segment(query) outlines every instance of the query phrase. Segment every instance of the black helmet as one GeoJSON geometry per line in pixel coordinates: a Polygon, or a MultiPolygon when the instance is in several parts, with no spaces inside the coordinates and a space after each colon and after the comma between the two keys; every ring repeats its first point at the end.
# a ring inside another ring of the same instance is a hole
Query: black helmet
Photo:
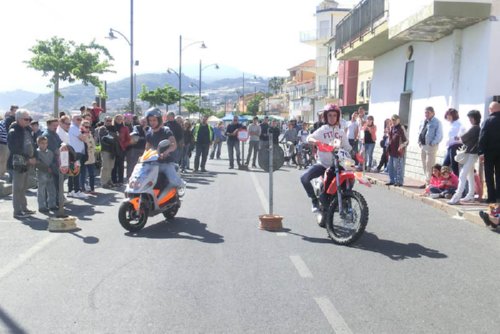
{"type": "Polygon", "coordinates": [[[159,108],[153,107],[151,108],[150,108],[146,111],[145,115],[148,125],[151,126],[149,123],[149,117],[156,117],[158,120],[158,125],[161,126],[163,122],[161,110],[159,108]]]}

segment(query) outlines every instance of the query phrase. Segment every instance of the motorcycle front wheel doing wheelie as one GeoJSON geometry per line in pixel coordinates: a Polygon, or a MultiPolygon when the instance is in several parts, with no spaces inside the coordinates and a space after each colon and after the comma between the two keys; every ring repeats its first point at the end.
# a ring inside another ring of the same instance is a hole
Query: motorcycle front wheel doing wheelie
{"type": "Polygon", "coordinates": [[[130,202],[123,202],[120,207],[118,215],[121,226],[127,230],[131,232],[136,232],[141,230],[145,225],[147,221],[148,217],[148,209],[144,206],[140,207],[139,210],[135,210],[133,206],[130,202]]]}
{"type": "Polygon", "coordinates": [[[350,191],[342,194],[342,212],[339,212],[338,196],[333,200],[328,208],[326,220],[326,226],[329,236],[335,244],[342,245],[349,245],[355,242],[363,233],[368,222],[369,210],[365,199],[358,191],[350,191]]]}

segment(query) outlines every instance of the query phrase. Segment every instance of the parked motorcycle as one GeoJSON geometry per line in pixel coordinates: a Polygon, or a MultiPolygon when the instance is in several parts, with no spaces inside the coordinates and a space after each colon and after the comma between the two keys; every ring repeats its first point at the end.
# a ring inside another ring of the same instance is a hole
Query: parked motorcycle
{"type": "Polygon", "coordinates": [[[313,186],[317,196],[320,200],[320,209],[316,217],[319,225],[326,228],[329,236],[334,243],[340,245],[349,245],[355,242],[363,233],[368,222],[369,213],[369,209],[365,199],[362,194],[353,189],[356,179],[360,183],[367,186],[371,186],[370,183],[365,181],[355,173],[351,171],[346,171],[346,166],[352,163],[349,153],[340,148],[340,141],[335,140],[332,145],[318,143],[318,150],[325,152],[331,152],[333,156],[333,161],[331,166],[327,168],[323,176],[312,181],[313,186]]]}
{"type": "Polygon", "coordinates": [[[296,146],[296,158],[299,169],[304,169],[314,164],[316,161],[313,154],[312,149],[310,144],[306,143],[300,143],[300,144],[296,146]]]}
{"type": "Polygon", "coordinates": [[[136,232],[142,229],[145,225],[149,217],[162,213],[167,220],[175,217],[181,205],[181,198],[185,192],[185,181],[181,188],[169,187],[167,178],[159,170],[159,155],[167,149],[170,144],[169,140],[162,140],[158,146],[158,150],[149,149],[141,156],[133,171],[125,190],[125,194],[127,198],[120,206],[118,214],[120,224],[127,230],[131,232],[136,232]]]}

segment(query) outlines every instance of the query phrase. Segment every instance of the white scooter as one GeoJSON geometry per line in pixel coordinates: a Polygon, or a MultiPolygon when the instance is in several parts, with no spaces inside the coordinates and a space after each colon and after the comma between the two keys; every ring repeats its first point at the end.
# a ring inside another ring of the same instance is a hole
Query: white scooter
{"type": "Polygon", "coordinates": [[[136,232],[142,229],[145,225],[148,218],[156,215],[162,213],[166,219],[171,219],[175,217],[181,205],[181,199],[179,198],[184,197],[186,184],[183,180],[181,188],[169,187],[167,178],[159,170],[159,155],[167,149],[170,144],[169,140],[162,140],[158,146],[158,150],[154,150],[150,149],[144,152],[135,167],[125,190],[125,194],[127,198],[120,206],[118,214],[120,224],[127,230],[131,232],[136,232]]]}

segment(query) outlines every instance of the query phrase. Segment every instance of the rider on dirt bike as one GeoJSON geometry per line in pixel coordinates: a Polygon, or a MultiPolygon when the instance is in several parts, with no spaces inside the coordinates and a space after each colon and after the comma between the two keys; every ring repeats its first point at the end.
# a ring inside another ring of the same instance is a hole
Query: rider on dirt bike
{"type": "MultiPolygon", "coordinates": [[[[312,145],[314,145],[319,142],[327,144],[331,144],[334,139],[341,139],[341,147],[348,152],[351,150],[345,131],[341,127],[340,120],[341,116],[341,112],[339,107],[333,104],[327,104],[323,110],[322,118],[325,123],[314,132],[307,137],[307,142],[312,145]]],[[[324,174],[325,170],[332,164],[332,157],[331,153],[318,151],[318,162],[307,170],[301,177],[301,181],[307,194],[312,200],[312,212],[319,212],[319,201],[314,191],[311,180],[324,174]]]]}
{"type": "Polygon", "coordinates": [[[162,125],[162,118],[161,111],[157,108],[149,108],[145,115],[150,129],[146,135],[146,150],[151,149],[157,149],[159,143],[163,140],[167,139],[170,141],[170,145],[167,150],[160,154],[159,159],[161,162],[159,169],[168,179],[170,187],[179,187],[183,184],[181,178],[178,176],[173,158],[169,154],[175,151],[177,147],[176,141],[172,131],[167,127],[162,125]]]}

